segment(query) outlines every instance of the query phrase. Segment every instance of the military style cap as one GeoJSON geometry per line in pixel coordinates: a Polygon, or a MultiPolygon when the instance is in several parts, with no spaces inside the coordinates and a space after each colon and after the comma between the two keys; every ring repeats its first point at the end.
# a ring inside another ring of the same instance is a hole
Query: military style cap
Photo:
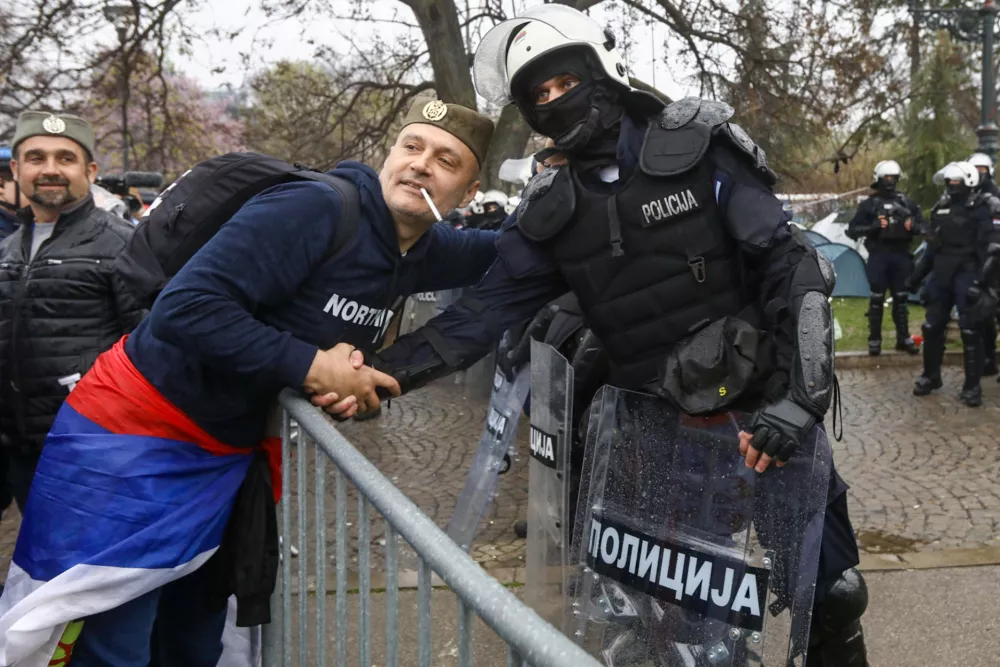
{"type": "Polygon", "coordinates": [[[19,115],[12,144],[12,148],[15,152],[19,143],[28,138],[36,136],[63,136],[76,142],[84,148],[93,156],[95,152],[95,134],[91,125],[83,119],[74,115],[32,111],[25,111],[19,115]]]}
{"type": "Polygon", "coordinates": [[[415,102],[404,119],[403,127],[416,123],[421,123],[437,126],[455,136],[468,146],[481,167],[483,163],[491,141],[494,130],[494,122],[486,116],[461,105],[446,103],[439,100],[415,102]]]}

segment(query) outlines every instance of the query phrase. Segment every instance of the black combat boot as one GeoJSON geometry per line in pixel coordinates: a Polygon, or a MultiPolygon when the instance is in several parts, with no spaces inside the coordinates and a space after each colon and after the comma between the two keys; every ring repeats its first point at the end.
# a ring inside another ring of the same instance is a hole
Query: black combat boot
{"type": "Polygon", "coordinates": [[[944,350],[944,335],[943,331],[939,333],[934,331],[925,322],[922,328],[924,332],[923,355],[923,374],[917,378],[913,392],[914,396],[924,396],[942,387],[941,372],[944,350]]]}
{"type": "Polygon", "coordinates": [[[870,356],[879,356],[881,352],[881,333],[884,305],[884,294],[878,294],[872,293],[870,297],[869,309],[867,313],[869,324],[868,350],[870,356]]]}
{"type": "Polygon", "coordinates": [[[863,632],[860,620],[867,607],[868,601],[867,587],[862,575],[853,568],[843,573],[821,602],[814,607],[811,627],[807,660],[808,667],[869,667],[863,632]]]}
{"type": "Polygon", "coordinates": [[[908,297],[908,293],[898,293],[893,295],[892,316],[896,330],[896,344],[895,349],[899,351],[904,351],[912,355],[919,354],[919,347],[912,338],[909,333],[907,301],[908,297]]]}
{"type": "Polygon", "coordinates": [[[963,329],[961,333],[963,346],[965,381],[959,397],[960,402],[969,407],[978,407],[982,405],[982,399],[980,383],[983,365],[983,343],[980,331],[963,329]]]}

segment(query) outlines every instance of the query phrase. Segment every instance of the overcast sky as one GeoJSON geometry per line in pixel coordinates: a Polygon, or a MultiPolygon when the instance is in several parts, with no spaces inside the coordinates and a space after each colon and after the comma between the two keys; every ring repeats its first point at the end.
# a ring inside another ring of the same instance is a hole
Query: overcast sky
{"type": "MultiPolygon", "coordinates": [[[[244,83],[247,73],[240,59],[240,53],[248,51],[254,44],[258,45],[253,54],[253,63],[258,69],[281,59],[312,59],[314,46],[309,44],[310,38],[318,44],[336,44],[336,28],[331,21],[269,21],[258,8],[259,0],[208,0],[205,7],[189,20],[204,38],[193,45],[193,53],[189,56],[177,56],[175,60],[182,71],[198,80],[208,89],[222,88],[227,84],[238,87],[244,83]],[[234,41],[222,41],[208,36],[212,28],[221,28],[225,31],[232,31],[243,26],[247,26],[234,41]]],[[[658,25],[654,38],[653,28],[639,25],[631,35],[636,47],[629,60],[632,75],[652,84],[675,99],[690,94],[697,94],[697,89],[682,80],[690,73],[661,62],[666,31],[658,25]],[[657,67],[653,67],[653,43],[657,44],[657,67]]],[[[402,4],[393,0],[373,0],[377,10],[387,16],[394,10],[405,9],[402,4]]],[[[372,29],[371,25],[353,24],[351,30],[361,34],[372,29]]],[[[603,23],[612,23],[614,18],[595,13],[595,18],[603,23]]],[[[380,31],[393,29],[382,26],[380,31]]]]}

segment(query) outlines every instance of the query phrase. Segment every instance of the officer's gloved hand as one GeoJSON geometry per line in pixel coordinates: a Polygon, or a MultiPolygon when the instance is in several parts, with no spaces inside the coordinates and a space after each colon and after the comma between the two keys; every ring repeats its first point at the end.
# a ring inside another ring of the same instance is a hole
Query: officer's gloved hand
{"type": "Polygon", "coordinates": [[[557,306],[549,305],[538,312],[534,318],[519,337],[512,329],[504,334],[497,351],[497,365],[507,378],[511,382],[521,367],[530,362],[530,344],[532,339],[543,340],[555,315],[559,310],[557,306]]]}
{"type": "Polygon", "coordinates": [[[915,294],[919,288],[921,281],[915,276],[910,276],[904,281],[903,286],[905,291],[912,294],[915,294]]]}
{"type": "Polygon", "coordinates": [[[998,296],[996,291],[978,281],[971,285],[966,294],[966,308],[974,322],[981,322],[991,319],[996,313],[998,305],[998,296]]]}
{"type": "MultiPolygon", "coordinates": [[[[751,436],[750,447],[783,463],[788,461],[802,440],[815,425],[817,420],[811,413],[787,398],[783,398],[766,405],[754,413],[748,430],[751,436]]],[[[761,472],[767,467],[757,463],[756,468],[761,472]]]]}

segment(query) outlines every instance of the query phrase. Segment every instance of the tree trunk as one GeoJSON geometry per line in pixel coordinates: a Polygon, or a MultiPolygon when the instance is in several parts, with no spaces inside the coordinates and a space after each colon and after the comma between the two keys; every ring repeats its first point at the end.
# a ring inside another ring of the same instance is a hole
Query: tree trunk
{"type": "Polygon", "coordinates": [[[405,0],[415,15],[427,46],[434,77],[435,87],[439,99],[471,108],[476,109],[476,98],[469,66],[469,60],[458,18],[458,13],[453,0],[405,0]]]}

